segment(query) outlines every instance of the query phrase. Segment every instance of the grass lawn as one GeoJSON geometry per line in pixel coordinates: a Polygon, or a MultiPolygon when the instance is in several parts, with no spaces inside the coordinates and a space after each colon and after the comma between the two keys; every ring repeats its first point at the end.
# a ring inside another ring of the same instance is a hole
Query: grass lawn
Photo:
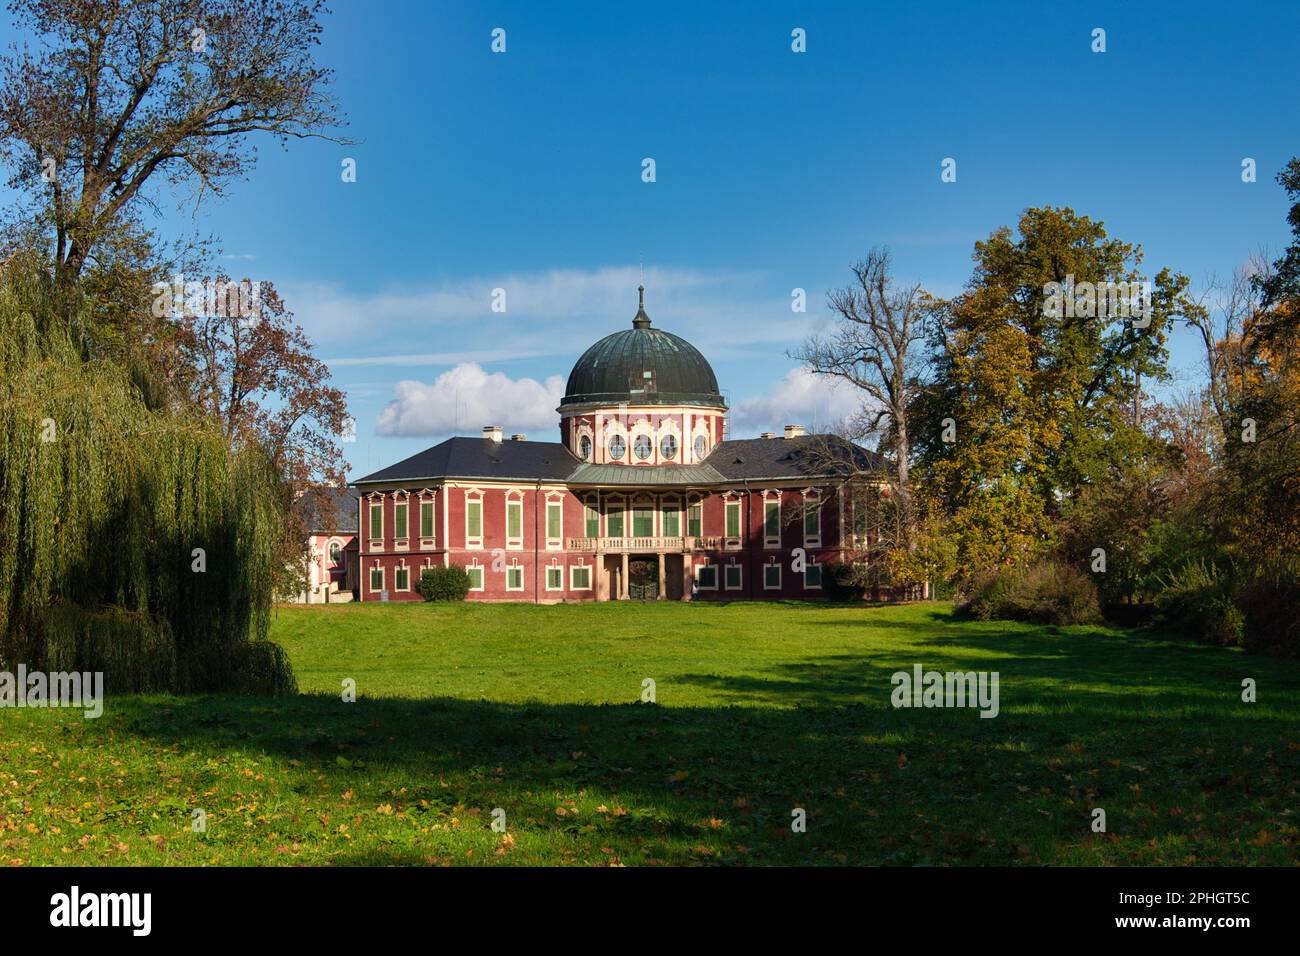
{"type": "Polygon", "coordinates": [[[860,608],[797,604],[675,604],[525,605],[354,605],[277,609],[272,636],[290,652],[303,694],[291,699],[136,697],[109,699],[102,719],[86,721],[79,711],[0,709],[0,863],[21,864],[1295,864],[1300,748],[1300,664],[1101,627],[1059,628],[956,621],[945,604],[860,608]],[[982,720],[975,710],[892,708],[890,675],[919,663],[927,669],[1000,672],[1000,715],[982,720]],[[1242,703],[1240,682],[1250,676],[1258,683],[1258,703],[1242,703]],[[807,832],[791,832],[792,809],[806,810],[807,832]],[[206,833],[190,832],[193,808],[206,811],[206,833]],[[1093,833],[1091,810],[1106,810],[1107,833],[1093,833]],[[655,681],[657,704],[640,703],[645,678],[655,681]],[[356,680],[357,702],[340,700],[345,679],[356,680]],[[505,811],[506,833],[491,828],[495,808],[505,811]]]}

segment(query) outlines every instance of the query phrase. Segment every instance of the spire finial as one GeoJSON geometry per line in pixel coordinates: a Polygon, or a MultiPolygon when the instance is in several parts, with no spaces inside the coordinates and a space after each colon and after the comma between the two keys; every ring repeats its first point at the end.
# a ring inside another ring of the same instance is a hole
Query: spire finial
{"type": "Polygon", "coordinates": [[[651,321],[644,308],[644,286],[643,284],[638,287],[639,297],[639,308],[633,322],[633,327],[637,329],[649,329],[651,326],[651,321]]]}

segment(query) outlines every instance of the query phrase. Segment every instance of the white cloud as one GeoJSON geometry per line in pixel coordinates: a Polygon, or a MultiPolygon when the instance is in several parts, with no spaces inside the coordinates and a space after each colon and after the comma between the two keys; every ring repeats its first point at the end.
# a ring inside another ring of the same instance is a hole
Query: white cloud
{"type": "Polygon", "coordinates": [[[555,410],[563,396],[565,381],[557,374],[541,382],[528,378],[513,379],[501,372],[489,373],[476,363],[464,362],[442,373],[430,384],[409,380],[399,381],[394,388],[394,397],[379,414],[375,430],[380,434],[394,436],[439,436],[451,434],[478,434],[482,425],[502,424],[508,434],[512,432],[545,431],[551,439],[559,421],[555,410]]]}
{"type": "Polygon", "coordinates": [[[857,410],[861,405],[863,393],[841,381],[813,373],[802,367],[792,370],[784,376],[764,395],[742,400],[735,405],[730,414],[729,431],[730,437],[738,438],[755,437],[764,430],[780,432],[785,424],[800,424],[813,429],[825,430],[838,424],[857,410]]]}
{"type": "MultiPolygon", "coordinates": [[[[393,287],[367,295],[351,292],[336,283],[286,281],[278,284],[297,321],[316,341],[337,344],[374,341],[386,332],[426,332],[436,326],[489,333],[489,339],[499,341],[504,327],[513,334],[543,328],[550,334],[595,326],[612,330],[627,325],[637,310],[636,289],[642,280],[638,267],[620,266],[589,270],[561,269],[542,272],[478,277],[437,282],[417,287],[393,287]],[[492,312],[494,289],[504,289],[506,312],[492,312]]],[[[646,269],[647,309],[653,318],[658,308],[678,324],[696,319],[709,305],[708,299],[721,300],[738,285],[754,280],[752,275],[671,269],[646,269]]]]}

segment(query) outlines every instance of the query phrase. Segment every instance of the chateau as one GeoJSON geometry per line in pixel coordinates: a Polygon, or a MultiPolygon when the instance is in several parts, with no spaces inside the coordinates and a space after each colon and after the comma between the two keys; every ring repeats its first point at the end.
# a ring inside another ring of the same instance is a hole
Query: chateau
{"type": "Polygon", "coordinates": [[[872,524],[863,506],[855,512],[841,475],[873,470],[876,456],[846,441],[808,436],[800,426],[786,425],[783,434],[744,440],[725,440],[727,406],[708,360],[685,339],[654,327],[644,309],[644,288],[632,327],[592,344],[574,365],[559,409],[560,442],[541,442],[503,436],[501,426],[485,426],[481,438],[455,437],[354,482],[358,500],[360,599],[419,600],[415,587],[423,567],[460,564],[470,573],[470,600],[550,602],[643,598],[676,600],[814,598],[823,594],[822,566],[864,546],[872,524]]]}

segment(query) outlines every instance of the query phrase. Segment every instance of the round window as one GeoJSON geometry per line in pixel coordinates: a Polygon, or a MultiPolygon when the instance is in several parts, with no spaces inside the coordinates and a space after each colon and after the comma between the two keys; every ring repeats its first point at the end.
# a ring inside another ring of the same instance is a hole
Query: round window
{"type": "Polygon", "coordinates": [[[580,439],[579,445],[580,457],[584,460],[590,460],[592,449],[592,443],[589,436],[583,435],[580,439]]]}
{"type": "Polygon", "coordinates": [[[694,452],[697,459],[704,459],[707,449],[707,442],[705,436],[701,435],[695,438],[694,443],[694,452]]]}
{"type": "Polygon", "coordinates": [[[609,454],[612,460],[621,460],[625,453],[626,447],[625,441],[623,437],[619,435],[614,435],[609,442],[609,454]]]}
{"type": "Polygon", "coordinates": [[[671,434],[667,434],[661,439],[660,448],[661,453],[664,458],[669,459],[674,458],[677,452],[677,440],[675,436],[671,434]]]}
{"type": "Polygon", "coordinates": [[[653,447],[651,438],[647,435],[642,434],[636,437],[634,443],[634,450],[638,459],[643,460],[647,459],[651,456],[653,447]]]}

